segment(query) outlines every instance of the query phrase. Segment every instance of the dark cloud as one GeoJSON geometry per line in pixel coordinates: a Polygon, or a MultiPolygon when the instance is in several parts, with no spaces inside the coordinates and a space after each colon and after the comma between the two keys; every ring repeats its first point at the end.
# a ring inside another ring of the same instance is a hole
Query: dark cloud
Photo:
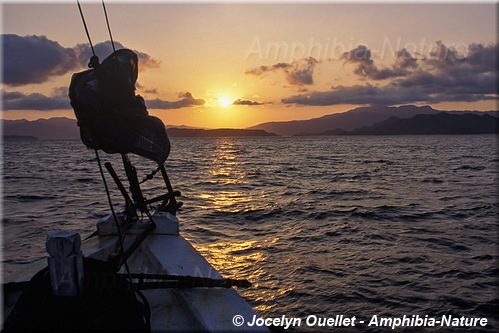
{"type": "Polygon", "coordinates": [[[462,63],[466,61],[466,57],[458,53],[456,49],[449,48],[440,41],[436,41],[434,47],[430,53],[430,57],[427,62],[435,67],[442,68],[454,66],[458,63],[462,63]]]}
{"type": "MultiPolygon", "coordinates": [[[[92,54],[89,44],[80,44],[72,48],[66,48],[44,36],[21,36],[13,34],[2,34],[3,62],[3,84],[11,86],[17,86],[42,83],[47,81],[52,77],[65,75],[85,69],[92,54]]],[[[67,87],[62,87],[55,90],[51,96],[38,93],[25,94],[20,92],[2,92],[3,110],[47,110],[70,109],[69,99],[67,95],[67,87]]],[[[160,62],[152,58],[148,54],[134,50],[139,59],[139,70],[159,67],[160,62]]],[[[110,41],[94,45],[95,52],[100,56],[101,61],[113,51],[110,41]]],[[[199,101],[186,96],[176,103],[198,103],[199,101]]],[[[121,43],[115,42],[116,49],[125,48],[121,43]]]]}
{"type": "MultiPolygon", "coordinates": [[[[66,48],[44,36],[20,36],[13,34],[2,34],[3,63],[3,83],[12,86],[46,82],[50,77],[64,75],[73,72],[82,70],[87,67],[88,62],[92,54],[89,44],[79,44],[72,48],[66,48]]],[[[133,51],[137,53],[139,60],[139,70],[143,70],[151,68],[156,68],[160,66],[160,62],[154,59],[147,54],[136,50],[133,51]]],[[[107,56],[112,53],[112,47],[110,41],[96,44],[94,48],[101,61],[107,56]]],[[[116,49],[125,48],[121,43],[115,42],[116,49]]]]}
{"type": "Polygon", "coordinates": [[[415,88],[421,89],[425,86],[436,93],[447,92],[448,95],[453,91],[464,94],[483,95],[497,94],[498,64],[499,45],[493,45],[473,44],[469,45],[467,55],[458,54],[456,50],[450,49],[440,42],[436,42],[434,50],[430,54],[431,58],[419,60],[420,65],[417,70],[412,71],[408,77],[392,82],[400,87],[415,88]]]}
{"type": "Polygon", "coordinates": [[[287,78],[288,82],[292,85],[313,85],[313,73],[315,65],[318,64],[318,61],[312,57],[310,57],[302,61],[296,65],[294,69],[288,72],[287,73],[287,78]]]}
{"type": "Polygon", "coordinates": [[[61,95],[61,91],[59,88],[54,96],[47,96],[39,93],[25,94],[18,92],[8,92],[2,91],[3,105],[3,110],[7,111],[10,110],[36,110],[45,111],[67,109],[71,108],[67,95],[67,91],[65,88],[65,93],[61,95]]]}
{"type": "Polygon", "coordinates": [[[273,72],[281,69],[285,70],[293,67],[293,65],[288,63],[278,63],[271,66],[266,66],[262,65],[262,66],[250,69],[245,72],[245,74],[253,75],[258,77],[262,77],[265,73],[269,72],[273,72]]]}
{"type": "Polygon", "coordinates": [[[159,95],[159,92],[157,88],[151,87],[146,87],[140,84],[140,82],[136,82],[135,87],[136,85],[136,88],[140,93],[145,94],[159,95]]]}
{"type": "Polygon", "coordinates": [[[469,45],[469,52],[466,58],[469,65],[474,67],[475,71],[482,73],[490,72],[495,70],[496,72],[499,68],[499,60],[498,56],[499,52],[499,45],[493,46],[486,46],[482,44],[474,44],[469,45]]]}
{"type": "Polygon", "coordinates": [[[405,69],[413,69],[418,67],[417,58],[415,58],[404,48],[399,51],[396,52],[396,64],[393,66],[402,70],[405,69]]]}
{"type": "MultiPolygon", "coordinates": [[[[89,44],[85,43],[86,44],[78,44],[74,49],[77,55],[79,64],[82,68],[86,68],[88,64],[90,57],[93,55],[92,50],[89,44]]],[[[139,61],[139,72],[151,68],[156,68],[160,67],[160,62],[154,59],[147,54],[136,50],[131,50],[136,53],[139,61]]],[[[108,56],[113,52],[113,49],[111,41],[105,41],[94,45],[94,50],[100,61],[101,62],[108,56]]],[[[115,50],[127,48],[119,42],[114,41],[115,50]]]]}
{"type": "Polygon", "coordinates": [[[166,101],[159,99],[155,99],[146,101],[147,107],[153,109],[177,109],[187,107],[197,106],[204,105],[206,101],[203,99],[198,99],[194,98],[190,92],[186,92],[184,93],[180,93],[178,97],[181,99],[174,101],[166,101]]]}
{"type": "MultiPolygon", "coordinates": [[[[3,103],[3,110],[36,110],[45,111],[65,109],[71,109],[69,99],[67,96],[67,87],[62,87],[54,90],[53,94],[50,97],[39,93],[26,94],[19,92],[8,92],[2,91],[3,103]]],[[[156,99],[146,101],[146,107],[153,109],[175,109],[200,105],[205,105],[205,99],[196,99],[190,92],[186,92],[179,94],[179,100],[173,102],[156,99]]]]}
{"type": "MultiPolygon", "coordinates": [[[[78,44],[74,47],[74,49],[78,59],[79,67],[83,68],[87,68],[89,60],[93,55],[92,49],[88,43],[78,44]]],[[[101,62],[108,56],[113,52],[112,43],[109,41],[98,43],[94,45],[94,49],[95,53],[101,62]]],[[[116,49],[121,49],[125,47],[119,42],[114,42],[116,49]]]]}
{"type": "MultiPolygon", "coordinates": [[[[401,91],[394,88],[396,87],[382,88],[369,84],[365,85],[356,85],[348,87],[342,86],[333,87],[332,90],[323,92],[314,92],[307,94],[298,95],[283,99],[282,102],[286,104],[294,104],[318,106],[323,106],[337,104],[392,104],[393,98],[401,98],[401,91]]],[[[423,96],[410,95],[411,102],[419,101],[423,96]]],[[[408,95],[403,98],[407,99],[408,95]]]]}
{"type": "Polygon", "coordinates": [[[292,62],[293,63],[278,63],[271,66],[262,66],[250,69],[244,73],[248,75],[253,75],[259,77],[263,77],[267,73],[271,72],[282,71],[285,75],[287,81],[290,85],[295,86],[311,85],[314,83],[313,78],[314,71],[315,65],[319,63],[314,57],[309,57],[304,59],[292,62]]]}
{"type": "Polygon", "coordinates": [[[231,104],[236,105],[240,105],[255,106],[267,104],[270,104],[270,102],[259,102],[250,100],[238,99],[231,104]]]}
{"type": "Polygon", "coordinates": [[[437,41],[428,58],[415,59],[407,50],[403,49],[398,52],[395,62],[391,68],[381,69],[377,68],[371,58],[369,50],[365,47],[361,47],[344,54],[344,61],[357,64],[355,72],[373,80],[392,78],[390,82],[382,86],[370,84],[347,87],[343,86],[332,87],[329,91],[314,92],[292,96],[281,100],[286,104],[313,105],[355,104],[374,104],[393,105],[418,102],[436,103],[445,101],[468,102],[487,100],[498,100],[497,79],[499,45],[470,44],[466,55],[461,54],[437,41]]]}
{"type": "Polygon", "coordinates": [[[4,34],[2,39],[3,57],[3,83],[14,86],[35,83],[41,83],[46,81],[52,76],[62,75],[70,72],[77,67],[77,60],[73,49],[69,48],[65,48],[56,42],[48,39],[44,36],[26,36],[22,37],[14,34],[4,34]]]}
{"type": "Polygon", "coordinates": [[[371,51],[364,45],[359,45],[358,47],[349,51],[344,53],[340,58],[348,62],[361,63],[369,65],[370,65],[374,62],[371,59],[371,51]]]}
{"type": "Polygon", "coordinates": [[[416,65],[415,60],[405,48],[397,53],[397,63],[391,68],[385,68],[379,69],[371,58],[371,52],[365,45],[360,45],[356,48],[344,53],[341,57],[341,59],[348,63],[356,64],[357,67],[354,69],[354,73],[365,78],[375,80],[383,80],[396,77],[404,76],[408,73],[405,68],[416,65]]]}

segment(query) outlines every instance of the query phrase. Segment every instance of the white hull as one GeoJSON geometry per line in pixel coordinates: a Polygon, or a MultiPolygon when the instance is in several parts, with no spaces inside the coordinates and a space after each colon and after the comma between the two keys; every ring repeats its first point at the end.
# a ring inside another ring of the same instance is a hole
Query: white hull
{"type": "MultiPolygon", "coordinates": [[[[242,316],[245,323],[251,322],[256,314],[249,304],[245,302],[235,289],[215,287],[198,287],[194,288],[182,289],[171,288],[142,290],[149,303],[151,314],[151,332],[168,331],[204,331],[208,332],[233,331],[254,331],[269,332],[266,327],[235,326],[232,319],[236,316],[242,316]]],[[[222,279],[221,275],[193,248],[191,244],[178,234],[178,220],[173,216],[167,213],[159,212],[152,217],[156,227],[132,254],[127,261],[131,273],[157,274],[200,277],[215,279],[222,279]]],[[[115,247],[118,238],[115,231],[114,219],[110,217],[98,223],[99,235],[82,242],[82,250],[85,257],[106,260],[115,247]]],[[[41,269],[48,265],[45,259],[31,265],[26,271],[16,273],[6,279],[3,283],[27,281],[41,269]]],[[[132,227],[125,238],[125,249],[133,242],[136,236],[142,232],[143,223],[132,227]]],[[[5,295],[4,314],[6,317],[13,308],[17,295],[5,295]]]]}

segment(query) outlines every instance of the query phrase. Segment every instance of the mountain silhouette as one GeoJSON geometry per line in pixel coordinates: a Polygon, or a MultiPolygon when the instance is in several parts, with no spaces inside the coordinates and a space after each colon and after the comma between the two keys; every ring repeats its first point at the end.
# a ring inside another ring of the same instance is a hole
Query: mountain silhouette
{"type": "MultiPolygon", "coordinates": [[[[397,107],[377,106],[359,107],[346,112],[333,114],[307,120],[279,122],[269,122],[250,127],[250,129],[260,129],[280,135],[287,136],[302,134],[319,134],[328,131],[334,130],[339,134],[343,131],[347,132],[364,126],[368,127],[386,120],[392,117],[396,117],[400,119],[408,119],[420,114],[426,114],[430,115],[442,112],[429,106],[422,106],[406,105],[397,107]]],[[[461,114],[461,113],[484,114],[484,112],[472,111],[451,111],[461,114]]]]}
{"type": "MultiPolygon", "coordinates": [[[[454,134],[490,134],[499,132],[499,118],[486,114],[481,115],[468,113],[460,114],[453,114],[445,112],[441,112],[437,114],[420,114],[408,119],[402,119],[393,116],[384,121],[368,127],[366,126],[351,131],[347,131],[340,129],[325,131],[315,135],[413,135],[454,134]]],[[[306,133],[301,133],[300,136],[311,135],[306,133]]]]}
{"type": "MultiPolygon", "coordinates": [[[[80,139],[80,133],[75,119],[61,117],[59,118],[41,119],[33,121],[29,121],[24,119],[20,120],[3,120],[3,136],[13,138],[11,139],[31,136],[40,139],[80,139]]],[[[170,137],[223,137],[246,136],[275,136],[275,134],[260,130],[238,129],[203,129],[193,128],[187,126],[171,127],[166,130],[170,137]]]]}
{"type": "Polygon", "coordinates": [[[76,139],[80,138],[79,129],[76,123],[76,120],[63,117],[54,117],[56,118],[45,119],[41,119],[33,121],[29,121],[24,119],[20,120],[3,120],[3,136],[33,136],[40,139],[76,139]]]}
{"type": "Polygon", "coordinates": [[[444,112],[433,115],[423,114],[417,115],[409,119],[401,119],[396,117],[392,117],[383,122],[377,124],[368,128],[364,127],[353,131],[354,134],[373,135],[391,135],[410,134],[414,135],[427,134],[481,134],[498,133],[499,126],[499,118],[486,114],[482,115],[468,114],[453,114],[444,112]]]}
{"type": "Polygon", "coordinates": [[[398,107],[378,106],[360,107],[346,112],[333,114],[307,120],[279,122],[269,122],[250,127],[250,129],[260,129],[280,135],[287,136],[295,135],[302,132],[313,134],[339,128],[346,131],[350,131],[361,126],[370,126],[394,116],[401,118],[409,118],[417,114],[434,114],[438,112],[429,106],[418,107],[411,105],[398,107]]]}

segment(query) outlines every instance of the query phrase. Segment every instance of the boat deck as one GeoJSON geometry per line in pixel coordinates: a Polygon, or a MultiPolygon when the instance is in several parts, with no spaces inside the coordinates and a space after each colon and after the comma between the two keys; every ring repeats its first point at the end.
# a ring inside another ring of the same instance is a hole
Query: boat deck
{"type": "MultiPolygon", "coordinates": [[[[165,331],[205,331],[209,332],[232,331],[242,332],[247,331],[269,332],[266,327],[235,326],[232,319],[238,315],[243,317],[245,323],[251,321],[257,315],[250,305],[242,298],[234,288],[210,287],[196,287],[183,289],[176,288],[154,289],[141,291],[148,300],[151,313],[151,328],[152,332],[165,331]]],[[[173,216],[167,213],[160,212],[152,216],[156,227],[146,238],[127,260],[128,265],[131,273],[157,274],[199,277],[215,279],[223,278],[190,243],[178,234],[178,220],[173,216]]],[[[117,241],[114,223],[114,219],[109,216],[98,223],[99,235],[82,242],[83,256],[96,259],[105,260],[113,250],[117,241]]],[[[18,272],[7,278],[5,282],[16,282],[27,281],[37,272],[48,265],[44,259],[31,265],[26,271],[18,272]]],[[[129,233],[125,238],[125,249],[129,246],[142,231],[143,227],[139,225],[130,229],[129,233]]],[[[5,295],[4,304],[4,313],[5,317],[9,314],[15,303],[16,295],[5,295]]],[[[123,266],[121,272],[125,273],[123,266]]]]}

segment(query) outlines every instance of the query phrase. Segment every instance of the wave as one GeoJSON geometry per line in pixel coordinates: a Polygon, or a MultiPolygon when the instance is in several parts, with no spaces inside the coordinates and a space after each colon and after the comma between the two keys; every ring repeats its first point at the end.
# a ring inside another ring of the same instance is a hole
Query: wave
{"type": "Polygon", "coordinates": [[[21,202],[30,202],[46,200],[51,200],[57,198],[57,196],[55,195],[9,195],[5,196],[6,199],[15,200],[21,202]]]}

